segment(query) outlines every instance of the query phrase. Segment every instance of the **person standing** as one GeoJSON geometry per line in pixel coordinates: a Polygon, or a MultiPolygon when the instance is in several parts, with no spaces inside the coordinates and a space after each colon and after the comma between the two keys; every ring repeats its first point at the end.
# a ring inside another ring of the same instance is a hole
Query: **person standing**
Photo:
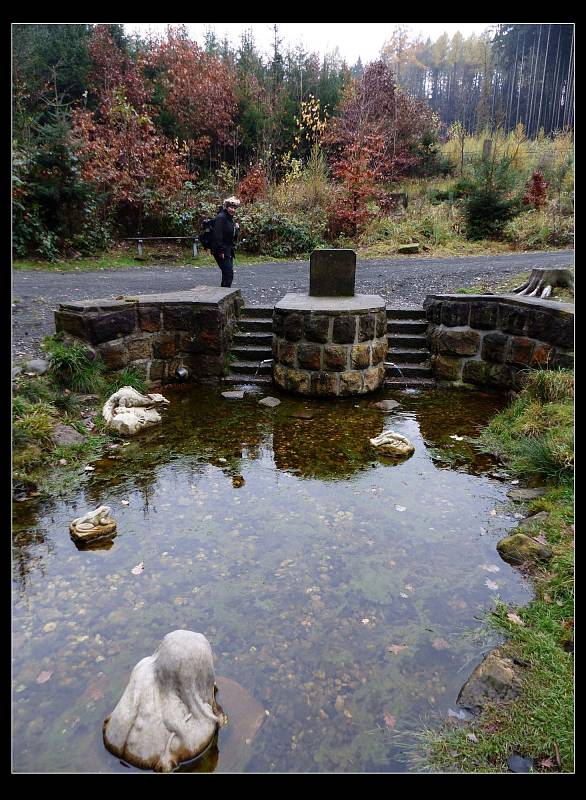
{"type": "Polygon", "coordinates": [[[233,278],[233,263],[235,255],[235,245],[238,238],[239,224],[233,219],[240,202],[235,196],[225,199],[214,222],[211,244],[211,252],[222,273],[221,287],[231,287],[233,278]]]}

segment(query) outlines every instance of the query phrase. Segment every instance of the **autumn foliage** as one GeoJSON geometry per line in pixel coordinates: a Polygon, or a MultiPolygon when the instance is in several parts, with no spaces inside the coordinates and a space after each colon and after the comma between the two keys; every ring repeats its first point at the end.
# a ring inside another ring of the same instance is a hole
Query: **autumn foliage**
{"type": "Polygon", "coordinates": [[[536,170],[526,185],[526,190],[523,199],[523,204],[538,209],[544,207],[547,203],[547,189],[548,183],[546,182],[542,173],[536,170]]]}
{"type": "Polygon", "coordinates": [[[243,203],[250,203],[265,196],[268,188],[268,182],[265,170],[263,168],[261,164],[254,165],[239,184],[237,190],[237,195],[243,203]]]}

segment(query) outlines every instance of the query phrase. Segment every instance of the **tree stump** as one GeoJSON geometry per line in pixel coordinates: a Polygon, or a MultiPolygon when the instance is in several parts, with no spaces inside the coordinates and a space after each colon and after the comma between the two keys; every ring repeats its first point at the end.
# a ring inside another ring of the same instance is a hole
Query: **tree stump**
{"type": "Polygon", "coordinates": [[[568,268],[533,268],[530,277],[520,286],[512,290],[514,293],[530,297],[540,297],[544,299],[550,296],[554,288],[568,288],[574,296],[574,275],[572,270],[568,268]]]}

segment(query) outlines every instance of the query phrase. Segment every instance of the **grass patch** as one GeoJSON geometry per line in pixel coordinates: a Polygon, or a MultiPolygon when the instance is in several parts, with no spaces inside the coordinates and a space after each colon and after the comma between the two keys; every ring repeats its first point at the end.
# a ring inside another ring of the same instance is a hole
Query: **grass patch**
{"type": "Polygon", "coordinates": [[[573,372],[566,370],[536,371],[526,374],[524,387],[510,406],[495,416],[482,433],[478,442],[479,449],[498,455],[509,470],[526,480],[545,479],[549,484],[547,493],[528,504],[529,512],[548,511],[550,516],[539,526],[553,552],[552,559],[534,575],[535,600],[515,612],[523,622],[518,624],[508,618],[509,608],[501,602],[488,616],[487,623],[506,634],[507,640],[500,652],[522,664],[523,689],[521,697],[512,702],[487,706],[477,720],[465,726],[425,732],[420,738],[431,770],[451,772],[499,773],[508,771],[508,758],[514,752],[534,759],[534,772],[574,771],[573,650],[574,603],[573,453],[573,372]]]}
{"type": "Polygon", "coordinates": [[[104,400],[108,399],[109,396],[125,386],[130,386],[139,392],[145,394],[148,388],[145,380],[142,376],[130,369],[125,369],[108,377],[107,382],[107,386],[103,393],[104,400]]]}
{"type": "Polygon", "coordinates": [[[106,383],[103,375],[104,364],[84,347],[65,343],[59,335],[45,337],[42,347],[49,355],[49,372],[52,379],[57,385],[79,393],[99,393],[104,390],[106,383]]]}
{"type": "MultiPolygon", "coordinates": [[[[130,253],[120,254],[117,250],[96,257],[61,259],[51,262],[43,260],[27,259],[18,259],[13,262],[13,268],[19,270],[38,270],[50,272],[95,271],[129,268],[151,268],[163,264],[167,267],[172,266],[179,268],[191,267],[196,269],[202,267],[217,266],[213,256],[204,250],[195,258],[191,255],[179,255],[165,250],[161,251],[153,248],[151,253],[145,247],[145,254],[140,259],[130,253]]],[[[234,263],[236,267],[247,264],[267,263],[292,261],[297,259],[306,260],[310,255],[285,258],[277,258],[272,256],[252,255],[238,252],[234,263]]]]}

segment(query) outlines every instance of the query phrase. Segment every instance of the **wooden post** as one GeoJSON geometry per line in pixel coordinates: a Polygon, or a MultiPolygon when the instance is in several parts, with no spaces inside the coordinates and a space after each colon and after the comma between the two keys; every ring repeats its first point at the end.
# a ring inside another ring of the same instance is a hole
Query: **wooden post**
{"type": "Polygon", "coordinates": [[[489,161],[491,157],[492,140],[488,139],[483,140],[482,161],[489,161]]]}
{"type": "Polygon", "coordinates": [[[193,241],[193,257],[196,258],[198,254],[197,239],[198,238],[194,238],[193,241]]]}
{"type": "Polygon", "coordinates": [[[138,250],[138,255],[139,259],[143,254],[143,250],[142,245],[143,241],[142,239],[138,239],[138,244],[137,242],[138,250]]]}

